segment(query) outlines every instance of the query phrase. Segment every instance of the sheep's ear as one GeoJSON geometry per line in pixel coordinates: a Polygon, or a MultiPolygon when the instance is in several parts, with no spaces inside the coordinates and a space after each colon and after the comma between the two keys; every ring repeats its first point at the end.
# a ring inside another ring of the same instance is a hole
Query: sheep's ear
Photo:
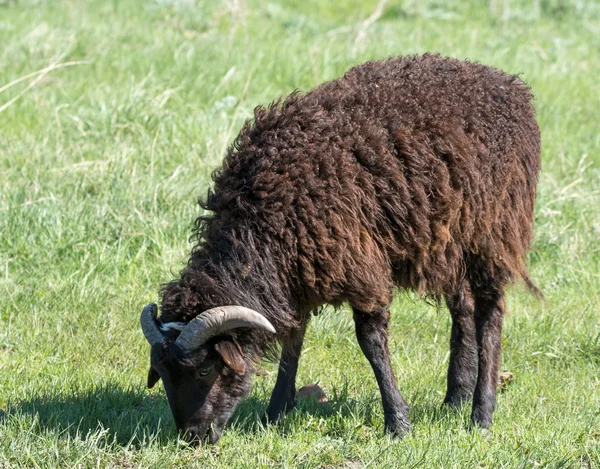
{"type": "Polygon", "coordinates": [[[154,387],[155,384],[159,381],[160,377],[159,375],[154,368],[150,367],[148,374],[147,381],[147,387],[150,388],[154,387]]]}
{"type": "Polygon", "coordinates": [[[224,340],[217,343],[215,346],[216,351],[221,355],[226,365],[239,374],[244,375],[246,371],[246,364],[243,358],[242,351],[238,344],[228,340],[224,340]]]}

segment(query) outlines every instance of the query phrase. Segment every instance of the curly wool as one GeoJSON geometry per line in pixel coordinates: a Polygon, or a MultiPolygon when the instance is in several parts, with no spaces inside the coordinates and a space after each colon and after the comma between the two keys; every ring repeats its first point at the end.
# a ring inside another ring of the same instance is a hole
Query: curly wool
{"type": "Polygon", "coordinates": [[[534,115],[530,90],[520,79],[485,65],[432,55],[422,55],[367,62],[348,71],[343,77],[326,83],[305,94],[294,93],[282,101],[255,110],[254,119],[245,123],[220,168],[213,173],[214,188],[200,205],[212,214],[197,219],[195,233],[196,245],[181,278],[163,289],[163,320],[187,321],[207,308],[221,304],[239,304],[259,310],[275,325],[280,341],[293,334],[311,310],[321,305],[346,303],[363,312],[390,304],[395,286],[435,297],[455,294],[466,277],[480,289],[501,287],[520,276],[534,291],[523,261],[531,241],[535,191],[540,165],[540,134],[534,115]]]}

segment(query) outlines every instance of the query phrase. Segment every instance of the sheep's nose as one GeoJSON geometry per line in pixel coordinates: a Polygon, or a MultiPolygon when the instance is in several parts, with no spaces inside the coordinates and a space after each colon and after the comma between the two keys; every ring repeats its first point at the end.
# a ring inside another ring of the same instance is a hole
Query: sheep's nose
{"type": "Polygon", "coordinates": [[[183,433],[183,437],[185,441],[191,444],[196,444],[196,445],[200,443],[202,436],[196,428],[187,428],[183,433]]]}
{"type": "Polygon", "coordinates": [[[218,441],[221,435],[221,429],[211,428],[207,430],[203,430],[197,427],[189,427],[181,430],[182,437],[188,444],[195,445],[199,445],[203,443],[214,444],[218,441]]]}

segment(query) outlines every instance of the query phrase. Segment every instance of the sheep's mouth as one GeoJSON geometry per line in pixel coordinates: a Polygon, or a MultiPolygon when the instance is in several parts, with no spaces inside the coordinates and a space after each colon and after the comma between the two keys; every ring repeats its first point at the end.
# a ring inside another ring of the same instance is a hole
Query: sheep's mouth
{"type": "Polygon", "coordinates": [[[217,443],[221,436],[222,430],[212,425],[211,426],[195,427],[191,427],[186,429],[182,431],[182,437],[189,445],[194,446],[199,446],[203,443],[213,444],[217,443]]]}

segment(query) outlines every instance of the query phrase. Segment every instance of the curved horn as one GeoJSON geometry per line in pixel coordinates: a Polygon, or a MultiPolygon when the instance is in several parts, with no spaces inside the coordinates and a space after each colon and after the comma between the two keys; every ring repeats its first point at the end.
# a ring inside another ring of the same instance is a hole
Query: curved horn
{"type": "Polygon", "coordinates": [[[145,306],[141,314],[140,321],[142,330],[147,340],[151,346],[164,340],[164,337],[160,331],[155,321],[157,313],[157,306],[154,302],[145,306]]]}
{"type": "Polygon", "coordinates": [[[263,316],[257,312],[248,308],[240,306],[223,306],[210,309],[203,312],[191,321],[183,330],[175,342],[180,349],[190,351],[202,345],[209,339],[226,331],[242,327],[251,327],[260,328],[272,333],[276,332],[272,324],[263,316]]]}

